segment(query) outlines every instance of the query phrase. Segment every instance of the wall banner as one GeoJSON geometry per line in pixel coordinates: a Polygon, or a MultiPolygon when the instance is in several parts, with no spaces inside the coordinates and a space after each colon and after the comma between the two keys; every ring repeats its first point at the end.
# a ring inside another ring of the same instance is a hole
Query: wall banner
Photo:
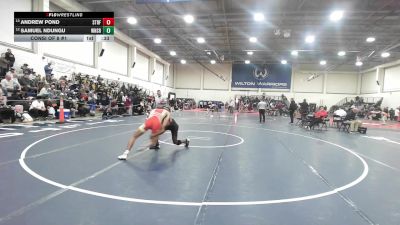
{"type": "Polygon", "coordinates": [[[231,88],[254,88],[277,89],[290,89],[291,83],[292,69],[291,65],[285,64],[232,64],[232,79],[231,88]]]}

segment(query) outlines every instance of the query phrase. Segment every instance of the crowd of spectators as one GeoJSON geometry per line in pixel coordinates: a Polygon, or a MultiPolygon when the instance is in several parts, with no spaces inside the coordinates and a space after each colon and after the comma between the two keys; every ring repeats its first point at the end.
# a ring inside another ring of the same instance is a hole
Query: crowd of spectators
{"type": "Polygon", "coordinates": [[[137,86],[117,81],[104,79],[99,75],[97,77],[79,73],[74,73],[56,78],[53,72],[52,62],[49,62],[44,68],[45,77],[41,75],[25,64],[18,70],[13,67],[15,60],[10,50],[5,55],[14,60],[8,60],[8,70],[3,77],[0,76],[1,81],[0,86],[0,107],[8,110],[14,110],[16,106],[20,106],[24,112],[28,112],[31,117],[35,119],[43,119],[54,118],[57,114],[57,110],[60,106],[60,98],[64,98],[64,108],[70,110],[72,117],[79,116],[95,115],[96,110],[108,114],[144,114],[148,105],[153,106],[156,99],[150,93],[137,86]]]}
{"type": "Polygon", "coordinates": [[[266,103],[266,113],[269,115],[277,116],[278,115],[288,115],[289,113],[289,102],[286,96],[282,94],[281,96],[267,96],[263,95],[247,96],[236,96],[235,101],[231,100],[224,105],[232,107],[234,102],[235,104],[236,109],[240,112],[249,112],[258,111],[257,108],[258,103],[263,99],[266,103]]]}

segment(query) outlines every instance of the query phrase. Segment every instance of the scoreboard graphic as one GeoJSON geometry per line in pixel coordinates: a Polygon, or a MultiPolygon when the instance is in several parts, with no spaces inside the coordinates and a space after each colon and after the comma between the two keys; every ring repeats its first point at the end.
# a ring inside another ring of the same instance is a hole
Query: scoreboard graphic
{"type": "Polygon", "coordinates": [[[114,41],[114,12],[14,12],[14,41],[17,42],[107,42],[114,41]]]}

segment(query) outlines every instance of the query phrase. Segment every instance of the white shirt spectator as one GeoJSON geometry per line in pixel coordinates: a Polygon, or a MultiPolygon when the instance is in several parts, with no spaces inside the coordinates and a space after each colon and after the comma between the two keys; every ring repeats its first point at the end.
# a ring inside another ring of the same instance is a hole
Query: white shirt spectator
{"type": "Polygon", "coordinates": [[[30,110],[34,109],[43,110],[45,109],[45,106],[43,101],[38,101],[40,100],[35,99],[32,103],[30,107],[30,110]]]}
{"type": "Polygon", "coordinates": [[[334,114],[335,115],[342,117],[345,117],[347,115],[346,111],[342,109],[339,109],[335,111],[334,114]]]}
{"type": "MultiPolygon", "coordinates": [[[[20,85],[19,87],[18,85],[12,78],[9,80],[8,80],[5,78],[6,79],[2,79],[1,84],[1,85],[3,89],[3,91],[6,91],[8,89],[13,89],[14,91],[14,88],[20,89],[20,85]]],[[[7,96],[11,96],[12,94],[13,93],[9,91],[8,93],[7,91],[7,96]]]]}
{"type": "Polygon", "coordinates": [[[49,95],[49,94],[46,87],[43,87],[40,91],[38,95],[39,96],[49,95]]]}

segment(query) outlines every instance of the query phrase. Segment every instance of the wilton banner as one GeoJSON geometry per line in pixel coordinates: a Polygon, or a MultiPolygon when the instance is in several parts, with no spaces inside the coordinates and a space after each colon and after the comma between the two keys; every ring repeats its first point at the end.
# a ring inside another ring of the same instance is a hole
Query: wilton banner
{"type": "Polygon", "coordinates": [[[290,89],[291,81],[292,69],[291,65],[285,64],[232,64],[232,79],[231,88],[255,88],[278,89],[290,89]]]}

